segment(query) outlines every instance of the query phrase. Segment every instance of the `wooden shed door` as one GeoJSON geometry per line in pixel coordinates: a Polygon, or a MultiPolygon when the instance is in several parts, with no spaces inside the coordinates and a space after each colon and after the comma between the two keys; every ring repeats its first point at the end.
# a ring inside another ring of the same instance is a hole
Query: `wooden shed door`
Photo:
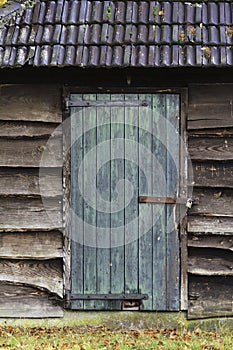
{"type": "Polygon", "coordinates": [[[179,169],[179,94],[71,94],[71,203],[72,210],[71,279],[70,304],[72,309],[104,309],[139,308],[143,310],[179,310],[179,280],[180,270],[178,233],[175,227],[175,204],[165,204],[167,197],[174,198],[178,195],[179,169]]]}

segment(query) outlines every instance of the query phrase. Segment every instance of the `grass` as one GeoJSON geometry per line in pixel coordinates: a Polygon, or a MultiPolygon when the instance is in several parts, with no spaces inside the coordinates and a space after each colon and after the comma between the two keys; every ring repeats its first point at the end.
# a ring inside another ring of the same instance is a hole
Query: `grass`
{"type": "Polygon", "coordinates": [[[133,329],[128,330],[122,329],[118,329],[110,330],[104,326],[98,327],[85,327],[81,326],[65,327],[20,327],[4,326],[0,328],[0,348],[4,349],[37,350],[43,349],[48,350],[56,349],[59,350],[73,350],[114,349],[118,350],[139,349],[151,349],[166,350],[170,349],[191,350],[233,350],[233,334],[232,330],[226,329],[219,331],[203,331],[197,327],[194,331],[186,330],[179,331],[174,329],[172,330],[162,329],[158,330],[152,329],[139,330],[133,329]]]}

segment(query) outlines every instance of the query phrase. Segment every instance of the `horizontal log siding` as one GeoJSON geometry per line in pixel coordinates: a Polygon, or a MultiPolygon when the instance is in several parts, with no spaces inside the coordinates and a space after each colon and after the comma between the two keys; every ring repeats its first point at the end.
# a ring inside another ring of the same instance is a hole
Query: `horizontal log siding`
{"type": "Polygon", "coordinates": [[[208,276],[198,276],[190,275],[189,282],[189,318],[194,318],[211,317],[220,316],[218,317],[227,316],[232,316],[232,300],[233,276],[212,276],[211,278],[208,276]]]}
{"type": "Polygon", "coordinates": [[[60,87],[56,85],[0,85],[0,208],[1,212],[0,225],[0,317],[61,317],[64,313],[56,301],[63,297],[63,271],[62,202],[62,134],[60,124],[62,120],[60,87]],[[44,159],[44,152],[49,156],[47,160],[44,159]]]}
{"type": "Polygon", "coordinates": [[[5,318],[9,317],[16,318],[37,318],[39,314],[41,318],[54,317],[63,317],[63,312],[62,308],[58,306],[58,304],[56,300],[52,298],[48,298],[48,294],[44,291],[37,288],[34,288],[22,285],[16,285],[4,282],[0,282],[0,316],[5,318]]]}
{"type": "Polygon", "coordinates": [[[233,100],[233,84],[214,84],[212,85],[197,85],[189,87],[189,103],[187,127],[189,152],[193,167],[189,169],[189,185],[192,189],[193,205],[188,214],[188,273],[189,297],[188,318],[194,318],[233,315],[232,305],[233,283],[233,212],[232,204],[233,200],[233,144],[232,140],[233,128],[232,104],[233,100]]]}

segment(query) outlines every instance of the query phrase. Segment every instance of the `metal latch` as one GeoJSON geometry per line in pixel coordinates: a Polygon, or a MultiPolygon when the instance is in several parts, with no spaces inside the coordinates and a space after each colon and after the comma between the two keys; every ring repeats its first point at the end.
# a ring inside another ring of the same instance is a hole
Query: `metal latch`
{"type": "Polygon", "coordinates": [[[182,198],[166,197],[148,196],[139,196],[139,203],[146,203],[165,204],[177,204],[184,205],[188,208],[191,208],[193,203],[192,199],[191,198],[185,199],[187,198],[182,198]]]}
{"type": "Polygon", "coordinates": [[[193,202],[192,198],[188,198],[186,202],[186,207],[190,209],[192,208],[193,202]]]}

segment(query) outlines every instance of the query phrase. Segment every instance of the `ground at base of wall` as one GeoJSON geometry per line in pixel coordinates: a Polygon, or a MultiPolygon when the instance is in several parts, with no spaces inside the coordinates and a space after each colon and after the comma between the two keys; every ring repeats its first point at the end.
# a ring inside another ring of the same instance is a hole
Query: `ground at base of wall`
{"type": "Polygon", "coordinates": [[[146,329],[151,328],[158,329],[162,328],[171,329],[194,329],[199,328],[203,330],[220,330],[224,328],[228,328],[233,329],[233,317],[225,318],[216,318],[196,320],[187,320],[185,312],[132,312],[128,311],[122,312],[100,312],[102,311],[94,312],[73,312],[69,311],[64,313],[64,318],[32,319],[0,319],[0,326],[10,325],[11,326],[34,327],[51,327],[56,326],[60,327],[69,326],[101,326],[103,325],[111,329],[119,328],[122,329],[146,329]]]}

